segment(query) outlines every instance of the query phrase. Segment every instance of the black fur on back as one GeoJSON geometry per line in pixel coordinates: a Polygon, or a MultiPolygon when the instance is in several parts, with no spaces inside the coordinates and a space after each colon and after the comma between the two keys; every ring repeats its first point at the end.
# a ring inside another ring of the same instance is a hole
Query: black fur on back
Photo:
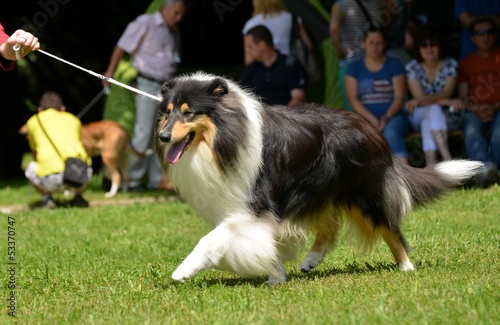
{"type": "Polygon", "coordinates": [[[263,166],[256,185],[253,199],[251,205],[258,212],[270,209],[280,217],[310,215],[323,210],[329,203],[346,208],[357,207],[366,215],[372,217],[375,224],[388,224],[384,207],[384,181],[387,170],[394,169],[392,155],[389,147],[383,136],[358,115],[346,111],[330,109],[314,105],[309,105],[302,107],[285,108],[267,107],[264,112],[263,120],[264,126],[264,139],[263,166]]]}

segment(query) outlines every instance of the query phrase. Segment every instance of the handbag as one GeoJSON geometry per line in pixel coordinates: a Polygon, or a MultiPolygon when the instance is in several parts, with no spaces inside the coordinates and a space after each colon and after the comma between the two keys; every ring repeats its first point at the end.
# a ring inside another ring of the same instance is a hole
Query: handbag
{"type": "Polygon", "coordinates": [[[443,111],[445,118],[447,126],[447,130],[449,131],[453,131],[458,130],[462,128],[462,116],[461,112],[455,112],[451,110],[449,106],[443,106],[443,111]]]}
{"type": "Polygon", "coordinates": [[[63,184],[73,187],[77,188],[82,186],[87,183],[89,179],[88,172],[89,167],[87,163],[81,159],[77,157],[72,157],[64,159],[55,145],[49,136],[39,118],[38,114],[36,114],[38,122],[43,132],[59,156],[65,163],[65,167],[63,173],[63,184]]]}
{"type": "Polygon", "coordinates": [[[76,188],[80,187],[88,182],[88,164],[82,160],[78,158],[67,158],[65,161],[65,168],[63,174],[63,183],[76,188]]]}
{"type": "Polygon", "coordinates": [[[293,14],[292,19],[291,50],[294,57],[302,64],[305,69],[308,79],[308,85],[314,84],[320,80],[322,76],[321,70],[319,65],[317,62],[313,52],[307,46],[300,36],[299,26],[297,21],[297,17],[293,14]]]}

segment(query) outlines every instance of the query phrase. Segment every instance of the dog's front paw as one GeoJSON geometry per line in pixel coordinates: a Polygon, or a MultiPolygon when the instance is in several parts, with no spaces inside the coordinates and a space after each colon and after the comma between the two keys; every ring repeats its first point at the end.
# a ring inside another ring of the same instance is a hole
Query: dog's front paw
{"type": "Polygon", "coordinates": [[[398,264],[398,269],[402,271],[411,271],[415,270],[415,268],[413,264],[408,260],[409,261],[403,262],[398,264]]]}
{"type": "Polygon", "coordinates": [[[172,277],[173,280],[183,283],[188,279],[189,279],[189,277],[185,277],[185,275],[177,269],[177,270],[174,271],[171,277],[172,277]]]}
{"type": "Polygon", "coordinates": [[[189,279],[196,274],[196,272],[193,268],[189,268],[185,267],[184,263],[183,263],[173,272],[172,277],[173,280],[184,283],[185,281],[189,279]]]}
{"type": "Polygon", "coordinates": [[[278,276],[270,275],[268,279],[265,283],[265,284],[269,286],[273,286],[279,284],[285,283],[287,280],[287,279],[286,275],[282,275],[278,276]]]}
{"type": "Polygon", "coordinates": [[[313,269],[319,265],[319,264],[323,259],[323,254],[322,254],[315,252],[309,252],[306,257],[302,262],[299,267],[300,271],[305,273],[309,272],[313,269]]]}
{"type": "Polygon", "coordinates": [[[205,258],[198,258],[197,255],[192,253],[179,265],[172,275],[172,279],[180,282],[184,282],[194,276],[195,274],[204,269],[208,267],[204,262],[205,258]]]}

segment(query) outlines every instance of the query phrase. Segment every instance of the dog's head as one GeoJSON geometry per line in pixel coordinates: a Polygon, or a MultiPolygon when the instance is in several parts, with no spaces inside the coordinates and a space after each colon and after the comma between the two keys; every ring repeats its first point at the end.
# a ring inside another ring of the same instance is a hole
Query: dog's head
{"type": "Polygon", "coordinates": [[[233,164],[236,158],[238,142],[247,136],[248,128],[247,118],[242,100],[242,91],[234,82],[222,77],[200,73],[178,77],[164,84],[162,91],[163,100],[160,104],[155,135],[155,146],[162,163],[176,164],[187,150],[196,150],[200,144],[205,143],[221,167],[225,168],[233,164]]]}
{"type": "Polygon", "coordinates": [[[174,79],[166,83],[162,88],[163,102],[160,104],[156,136],[157,140],[166,146],[167,150],[164,158],[167,163],[175,164],[186,151],[192,146],[196,146],[203,141],[213,144],[213,139],[215,135],[216,127],[212,118],[215,112],[220,104],[219,99],[228,93],[228,86],[226,81],[222,78],[215,78],[209,81],[205,81],[193,79],[187,82],[181,79],[174,79]]]}

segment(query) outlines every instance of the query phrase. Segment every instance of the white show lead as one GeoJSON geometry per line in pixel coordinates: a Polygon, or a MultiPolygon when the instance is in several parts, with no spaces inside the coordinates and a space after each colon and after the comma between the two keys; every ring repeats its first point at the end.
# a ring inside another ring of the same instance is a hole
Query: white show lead
{"type": "MultiPolygon", "coordinates": [[[[94,76],[104,80],[109,81],[108,82],[129,90],[138,94],[140,94],[158,102],[162,102],[162,97],[158,95],[156,96],[145,92],[130,86],[122,83],[113,79],[84,68],[49,53],[39,49],[38,52],[39,52],[67,64],[84,71],[94,76]]],[[[15,44],[13,48],[15,51],[17,61],[21,59],[20,53],[21,55],[22,49],[19,44],[15,44]]],[[[109,90],[105,89],[105,92],[109,92],[109,90]]]]}

